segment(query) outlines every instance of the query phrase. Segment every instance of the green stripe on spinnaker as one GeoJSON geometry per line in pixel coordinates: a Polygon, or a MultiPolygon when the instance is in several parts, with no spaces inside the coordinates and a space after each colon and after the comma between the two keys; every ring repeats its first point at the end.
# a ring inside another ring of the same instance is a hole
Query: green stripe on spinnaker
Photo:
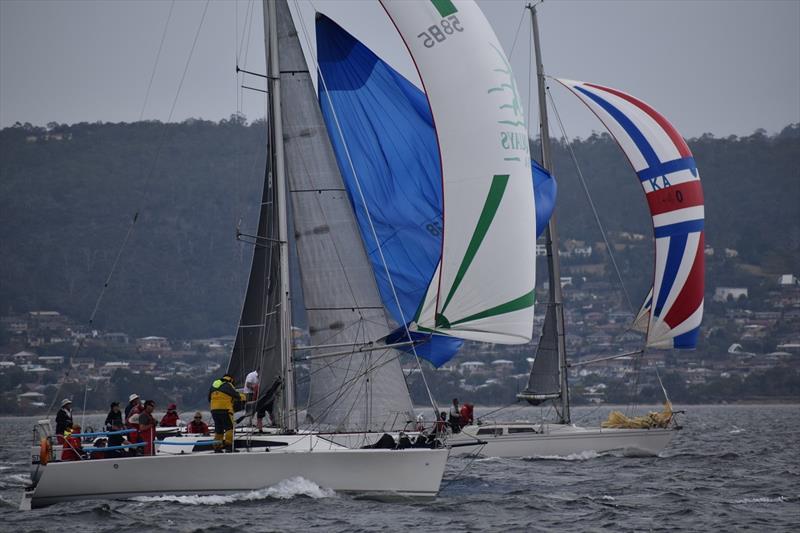
{"type": "Polygon", "coordinates": [[[534,305],[534,290],[520,297],[505,303],[483,311],[461,319],[454,321],[450,324],[452,326],[489,317],[505,314],[524,309],[534,305]]]}
{"type": "Polygon", "coordinates": [[[457,9],[451,0],[431,0],[431,2],[443,18],[456,13],[458,11],[457,9]]]}
{"type": "Polygon", "coordinates": [[[447,297],[441,310],[441,314],[445,311],[473,260],[496,214],[498,207],[503,196],[509,179],[509,175],[494,175],[492,183],[484,205],[471,239],[447,297]]]}

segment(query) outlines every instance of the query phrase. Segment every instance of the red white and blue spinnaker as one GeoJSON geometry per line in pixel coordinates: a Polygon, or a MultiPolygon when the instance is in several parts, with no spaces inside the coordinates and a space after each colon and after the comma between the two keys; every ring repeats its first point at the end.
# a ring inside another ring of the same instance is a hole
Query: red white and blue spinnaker
{"type": "Polygon", "coordinates": [[[703,312],[704,290],[704,199],[698,171],[692,154],[684,139],[664,117],[646,103],[622,91],[586,82],[559,79],[559,81],[587,105],[598,117],[620,145],[637,174],[644,190],[652,217],[655,241],[655,274],[652,288],[635,322],[647,335],[647,346],[690,349],[696,346],[703,312]]]}

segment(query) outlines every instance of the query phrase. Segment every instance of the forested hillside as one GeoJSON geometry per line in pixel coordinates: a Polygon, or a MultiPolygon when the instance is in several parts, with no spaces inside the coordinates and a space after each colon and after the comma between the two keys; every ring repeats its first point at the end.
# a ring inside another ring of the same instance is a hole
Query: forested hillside
{"type": "MultiPolygon", "coordinates": [[[[96,324],[105,330],[123,330],[135,335],[161,335],[180,338],[231,334],[238,318],[251,249],[234,238],[237,224],[246,232],[252,232],[264,171],[265,124],[235,118],[217,123],[193,119],[176,125],[159,123],[50,125],[47,129],[21,125],[0,130],[0,313],[38,309],[56,309],[79,319],[88,319],[136,212],[140,214],[97,315],[96,324]]],[[[736,248],[745,262],[760,266],[768,273],[800,272],[800,126],[794,124],[772,138],[759,132],[747,137],[715,138],[707,135],[689,142],[702,176],[706,196],[707,244],[716,248],[736,248]]],[[[606,229],[651,234],[649,219],[639,183],[614,141],[605,135],[594,135],[573,145],[606,229]]],[[[558,217],[563,237],[597,241],[600,237],[565,145],[556,144],[555,173],[559,183],[558,217]]],[[[623,257],[621,268],[636,293],[644,290],[652,268],[647,257],[623,257]]]]}

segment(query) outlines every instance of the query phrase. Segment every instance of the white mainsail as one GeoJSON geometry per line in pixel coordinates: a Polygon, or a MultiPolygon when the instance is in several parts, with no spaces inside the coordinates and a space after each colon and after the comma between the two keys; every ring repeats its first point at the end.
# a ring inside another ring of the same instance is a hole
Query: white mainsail
{"type": "Polygon", "coordinates": [[[512,71],[500,44],[484,15],[474,2],[380,0],[404,41],[415,63],[434,118],[442,166],[444,238],[440,263],[411,327],[420,331],[433,331],[478,341],[517,344],[530,341],[532,333],[535,272],[535,218],[526,123],[512,71]]]}

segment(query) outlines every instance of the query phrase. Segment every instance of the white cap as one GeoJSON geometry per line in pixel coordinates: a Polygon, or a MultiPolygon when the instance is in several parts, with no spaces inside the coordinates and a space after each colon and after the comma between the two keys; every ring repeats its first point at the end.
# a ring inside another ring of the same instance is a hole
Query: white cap
{"type": "Polygon", "coordinates": [[[70,399],[64,398],[61,403],[61,407],[63,407],[69,404],[72,404],[72,402],[70,399]]]}
{"type": "Polygon", "coordinates": [[[132,393],[129,397],[129,402],[133,401],[134,400],[139,398],[138,394],[134,393],[132,393]]]}

